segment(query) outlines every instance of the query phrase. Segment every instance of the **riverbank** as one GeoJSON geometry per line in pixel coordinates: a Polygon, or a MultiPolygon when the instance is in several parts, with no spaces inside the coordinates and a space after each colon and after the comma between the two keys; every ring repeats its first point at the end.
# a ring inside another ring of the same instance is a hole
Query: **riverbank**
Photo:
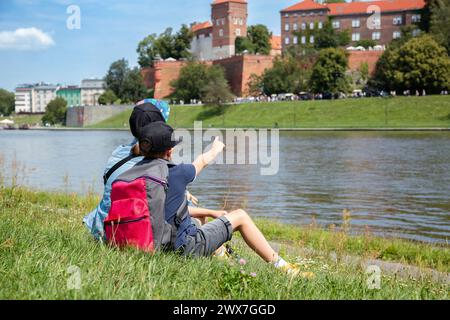
{"type": "Polygon", "coordinates": [[[233,245],[248,262],[245,266],[212,259],[185,259],[172,254],[158,254],[151,256],[132,250],[119,251],[97,243],[91,240],[81,222],[82,217],[97,205],[98,197],[91,195],[83,197],[72,194],[37,192],[21,188],[0,188],[0,209],[2,216],[0,223],[0,299],[7,299],[336,299],[448,299],[448,285],[434,280],[424,272],[420,277],[404,278],[382,273],[380,290],[370,290],[367,285],[368,274],[358,265],[352,265],[338,259],[330,259],[330,252],[337,256],[356,255],[364,259],[376,259],[414,265],[422,269],[431,268],[444,273],[450,272],[450,254],[448,246],[435,246],[409,241],[374,237],[368,233],[362,236],[353,236],[348,234],[349,219],[343,219],[343,227],[337,226],[331,230],[321,229],[313,225],[308,227],[289,226],[268,220],[258,220],[258,225],[270,240],[279,243],[279,251],[291,260],[316,273],[316,279],[308,281],[299,279],[291,280],[265,263],[243,246],[241,239],[236,236],[233,245]],[[66,286],[73,283],[74,270],[80,272],[81,290],[72,290],[66,286]],[[186,273],[194,284],[187,283],[186,273]],[[304,252],[301,256],[293,252],[298,250],[304,252]]]}
{"type": "MultiPolygon", "coordinates": [[[[194,121],[203,121],[203,128],[278,128],[292,130],[387,130],[443,129],[450,128],[450,96],[427,96],[423,97],[370,98],[358,99],[349,99],[318,101],[275,102],[271,103],[251,103],[225,106],[220,109],[203,106],[172,106],[171,116],[169,124],[178,128],[193,128],[194,121]]],[[[128,120],[131,112],[127,111],[88,128],[128,128],[128,120]]]]}

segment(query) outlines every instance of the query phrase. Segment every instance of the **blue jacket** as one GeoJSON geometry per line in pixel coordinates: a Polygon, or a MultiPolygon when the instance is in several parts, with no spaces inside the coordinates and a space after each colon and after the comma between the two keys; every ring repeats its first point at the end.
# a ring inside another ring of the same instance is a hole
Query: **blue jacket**
{"type": "MultiPolygon", "coordinates": [[[[105,240],[103,223],[107,216],[111,206],[111,196],[112,184],[117,178],[121,174],[133,167],[139,162],[143,160],[143,157],[136,157],[127,162],[115,171],[110,177],[104,188],[104,193],[100,204],[90,213],[82,221],[91,233],[96,239],[101,241],[105,240]]],[[[105,174],[117,163],[131,154],[132,147],[138,142],[135,139],[131,144],[119,146],[112,154],[108,161],[105,170],[105,174]]]]}

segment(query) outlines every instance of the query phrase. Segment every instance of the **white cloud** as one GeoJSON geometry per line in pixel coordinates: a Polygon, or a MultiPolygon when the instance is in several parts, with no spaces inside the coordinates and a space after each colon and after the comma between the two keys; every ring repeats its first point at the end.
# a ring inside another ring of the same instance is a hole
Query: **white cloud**
{"type": "Polygon", "coordinates": [[[11,50],[30,51],[43,50],[48,48],[54,45],[55,43],[51,36],[39,29],[33,27],[31,28],[20,28],[13,31],[0,31],[0,50],[11,50]]]}

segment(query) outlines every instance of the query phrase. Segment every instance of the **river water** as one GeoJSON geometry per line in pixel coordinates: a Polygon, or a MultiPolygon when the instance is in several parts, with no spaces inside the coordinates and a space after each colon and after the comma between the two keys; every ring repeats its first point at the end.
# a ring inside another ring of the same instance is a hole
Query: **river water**
{"type": "MultiPolygon", "coordinates": [[[[261,176],[259,165],[215,165],[208,168],[195,182],[189,190],[200,199],[202,206],[227,209],[244,208],[253,216],[276,218],[284,223],[307,225],[312,223],[325,227],[335,224],[338,228],[342,223],[342,211],[347,208],[351,213],[351,231],[357,233],[366,232],[430,242],[448,243],[450,236],[450,132],[280,132],[280,168],[278,174],[271,176],[261,176]]],[[[101,194],[103,168],[111,152],[117,145],[130,142],[131,138],[128,132],[68,131],[5,131],[0,131],[0,157],[3,175],[10,181],[15,174],[19,183],[37,189],[84,193],[91,191],[101,194]]]]}

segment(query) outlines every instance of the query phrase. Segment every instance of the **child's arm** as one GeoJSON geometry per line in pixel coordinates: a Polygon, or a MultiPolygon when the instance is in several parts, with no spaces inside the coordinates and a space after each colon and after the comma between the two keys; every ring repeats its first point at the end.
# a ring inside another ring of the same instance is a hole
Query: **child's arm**
{"type": "Polygon", "coordinates": [[[194,218],[200,219],[204,218],[208,218],[208,217],[216,219],[228,213],[227,211],[213,210],[207,209],[205,208],[189,207],[189,214],[194,218]]]}
{"type": "Polygon", "coordinates": [[[211,150],[199,156],[193,163],[193,164],[196,169],[196,175],[198,176],[202,170],[206,167],[217,158],[218,155],[222,152],[225,147],[224,143],[219,140],[219,136],[218,138],[217,136],[212,145],[211,150]]]}

